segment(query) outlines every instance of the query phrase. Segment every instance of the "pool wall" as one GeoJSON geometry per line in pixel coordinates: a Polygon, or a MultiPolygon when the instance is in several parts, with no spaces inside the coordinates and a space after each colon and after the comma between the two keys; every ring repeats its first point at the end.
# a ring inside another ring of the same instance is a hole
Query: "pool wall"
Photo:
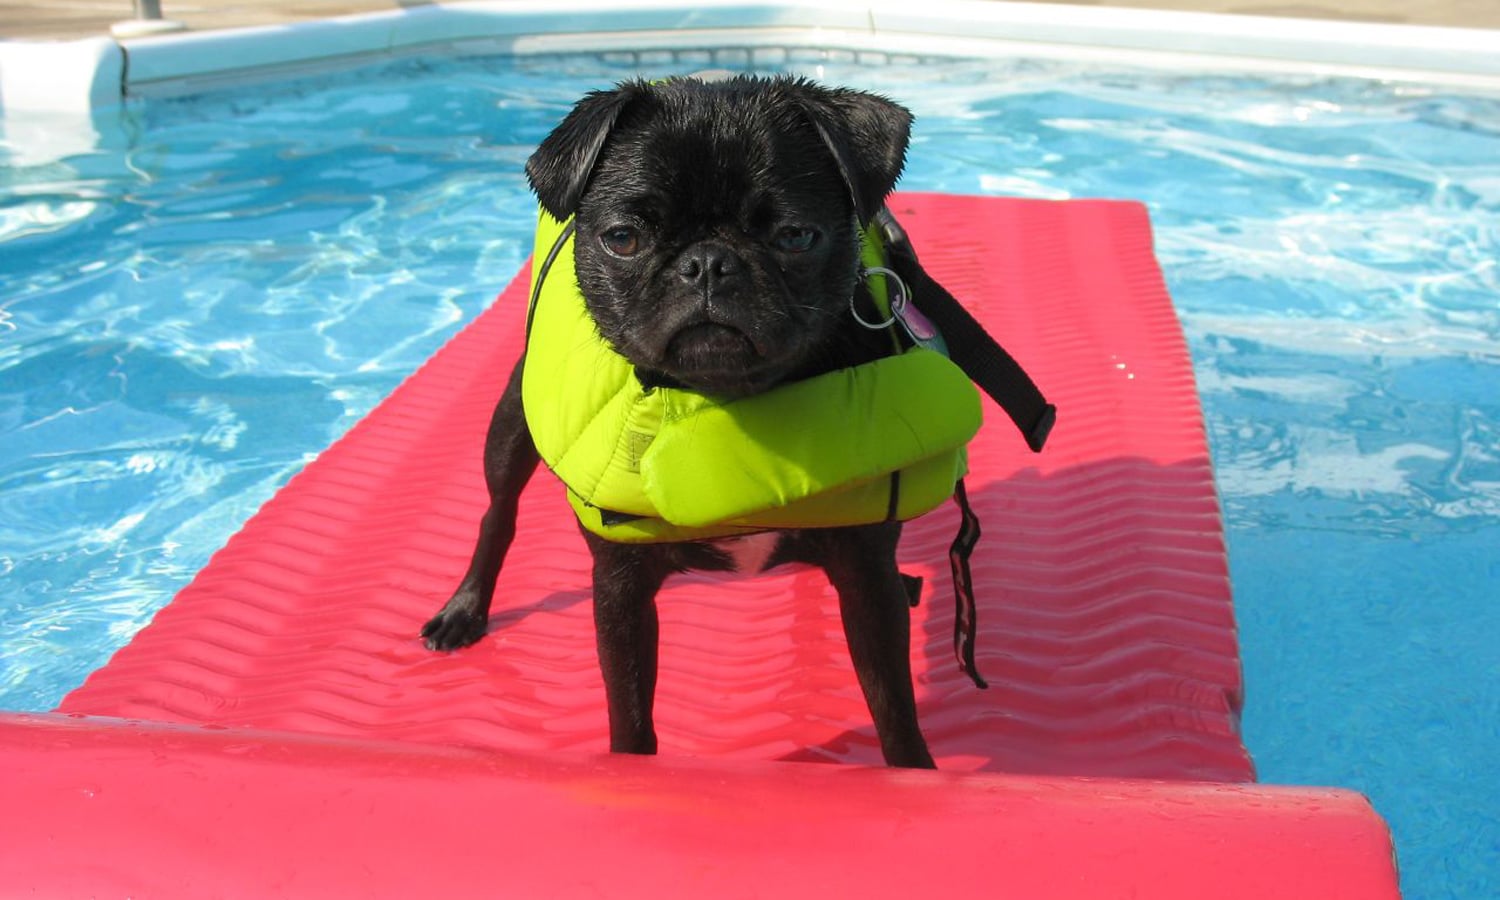
{"type": "Polygon", "coordinates": [[[89,113],[119,102],[123,97],[182,94],[258,78],[277,78],[387,57],[432,52],[465,54],[699,47],[813,46],[958,55],[1007,53],[1112,59],[1192,68],[1306,70],[1445,83],[1500,85],[1500,55],[1493,32],[1482,30],[974,0],[931,0],[921,4],[835,0],[798,4],[709,0],[690,5],[652,0],[558,3],[547,0],[479,0],[283,25],[142,37],[120,43],[105,37],[67,42],[0,42],[0,113],[34,110],[89,113]]]}

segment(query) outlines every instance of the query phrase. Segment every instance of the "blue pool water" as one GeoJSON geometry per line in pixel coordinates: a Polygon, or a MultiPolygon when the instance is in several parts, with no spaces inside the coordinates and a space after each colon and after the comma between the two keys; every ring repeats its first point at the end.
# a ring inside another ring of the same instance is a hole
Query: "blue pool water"
{"type": "Polygon", "coordinates": [[[136,104],[96,150],[50,160],[22,143],[0,147],[0,684],[0,709],[47,710],[148,620],[257,506],[485,305],[523,263],[533,208],[520,173],[523,160],[573,98],[638,70],[651,76],[715,63],[799,72],[886,92],[919,113],[906,189],[1051,197],[1135,197],[1150,203],[1160,254],[1191,343],[1223,500],[1249,693],[1244,730],[1264,781],[1347,786],[1367,793],[1395,830],[1408,898],[1484,898],[1500,886],[1500,350],[1500,97],[1349,80],[1235,78],[1101,69],[1055,62],[918,59],[794,53],[413,62],[268,88],[136,104]]]}

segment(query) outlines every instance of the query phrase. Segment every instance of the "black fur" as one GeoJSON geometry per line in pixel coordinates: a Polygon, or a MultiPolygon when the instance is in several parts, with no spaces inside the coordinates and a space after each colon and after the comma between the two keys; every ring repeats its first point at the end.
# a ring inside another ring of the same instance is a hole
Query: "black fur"
{"type": "MultiPolygon", "coordinates": [[[[911,114],[888,100],[856,91],[827,89],[803,80],[739,77],[719,83],[679,78],[656,84],[633,82],[583,98],[527,162],[527,175],[543,207],[556,218],[576,217],[575,257],[579,284],[602,337],[634,364],[643,383],[682,386],[727,398],[754,394],[780,383],[868,360],[886,351],[889,337],[856,326],[849,314],[850,301],[868,302],[858,271],[859,230],[880,207],[901,172],[910,131],[911,114]]],[[[889,765],[932,767],[932,760],[918,726],[910,672],[908,587],[894,564],[900,524],[782,532],[769,564],[803,562],[823,567],[835,587],[854,664],[889,765]]],[[[692,568],[725,568],[728,558],[710,542],[624,545],[584,532],[593,556],[596,637],[607,693],[612,751],[655,753],[652,706],[656,677],[656,593],[669,575],[692,568]]],[[[421,631],[429,647],[445,651],[471,643],[484,635],[496,575],[513,536],[517,496],[539,462],[525,423],[520,397],[521,360],[497,407],[487,439],[485,466],[491,501],[470,568],[453,597],[421,631]]]]}

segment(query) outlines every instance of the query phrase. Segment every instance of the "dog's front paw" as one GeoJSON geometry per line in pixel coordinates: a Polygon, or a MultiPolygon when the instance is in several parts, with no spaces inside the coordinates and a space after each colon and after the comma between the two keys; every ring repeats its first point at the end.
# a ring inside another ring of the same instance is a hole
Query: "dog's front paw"
{"type": "Polygon", "coordinates": [[[470,597],[461,591],[446,603],[442,610],[422,627],[421,636],[426,647],[435,651],[451,651],[473,644],[486,634],[488,615],[478,609],[470,597]]]}

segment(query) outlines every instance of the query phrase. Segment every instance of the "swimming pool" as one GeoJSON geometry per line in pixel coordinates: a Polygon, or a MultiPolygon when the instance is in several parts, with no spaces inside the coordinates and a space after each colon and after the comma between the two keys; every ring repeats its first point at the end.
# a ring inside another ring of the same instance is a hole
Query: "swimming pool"
{"type": "Polygon", "coordinates": [[[524,260],[533,209],[519,165],[565,107],[583,91],[636,72],[653,75],[711,65],[794,71],[883,91],[915,108],[919,120],[904,188],[965,193],[1143,198],[1153,208],[1162,260],[1194,352],[1224,505],[1248,684],[1247,741],[1267,782],[1340,784],[1367,792],[1394,827],[1408,897],[1483,897],[1495,890],[1500,781],[1493,772],[1500,707],[1492,584],[1500,574],[1500,372],[1496,211],[1500,203],[1500,97],[1363,81],[1160,73],[1040,60],[972,60],[760,47],[737,50],[409,61],[290,84],[136,103],[116,141],[88,154],[37,161],[9,148],[0,203],[0,569],[7,583],[0,709],[48,709],[147,620],[256,506],[486,304],[524,260]]]}

